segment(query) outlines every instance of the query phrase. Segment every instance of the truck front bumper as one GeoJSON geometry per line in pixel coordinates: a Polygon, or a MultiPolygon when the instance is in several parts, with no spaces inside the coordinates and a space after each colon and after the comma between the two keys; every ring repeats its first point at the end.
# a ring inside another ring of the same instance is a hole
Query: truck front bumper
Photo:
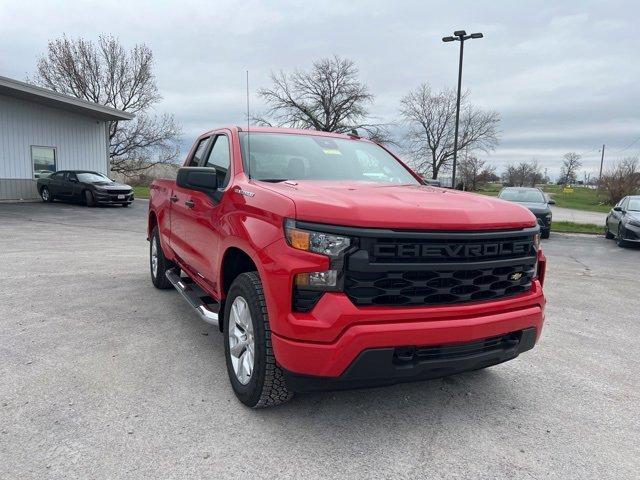
{"type": "Polygon", "coordinates": [[[436,378],[479,369],[494,365],[513,359],[523,352],[531,349],[535,345],[537,333],[533,327],[501,336],[468,343],[427,347],[372,348],[361,352],[340,377],[323,377],[298,374],[284,370],[288,388],[296,392],[304,392],[377,386],[436,378]]]}
{"type": "MultiPolygon", "coordinates": [[[[292,389],[300,391],[328,388],[354,387],[385,384],[444,376],[454,373],[481,368],[506,361],[533,347],[540,335],[543,326],[545,301],[539,281],[535,281],[531,291],[520,296],[498,301],[456,306],[424,308],[357,308],[342,294],[325,294],[314,310],[319,327],[323,321],[346,326],[335,340],[327,342],[289,338],[272,332],[272,342],[276,359],[289,377],[292,389]],[[453,355],[439,355],[448,351],[453,355]],[[495,342],[501,338],[507,340],[495,342]]],[[[298,321],[308,326],[311,320],[308,315],[298,321]]],[[[297,321],[291,316],[288,321],[297,321]]]]}

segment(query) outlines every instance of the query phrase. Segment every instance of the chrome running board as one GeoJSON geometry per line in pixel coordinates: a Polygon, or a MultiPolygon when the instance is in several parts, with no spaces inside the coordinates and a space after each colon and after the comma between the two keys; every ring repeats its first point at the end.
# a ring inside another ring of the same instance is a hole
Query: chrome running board
{"type": "Polygon", "coordinates": [[[205,292],[189,277],[185,277],[181,276],[180,271],[175,269],[168,269],[165,274],[167,278],[175,288],[193,308],[201,319],[207,323],[217,326],[219,325],[219,317],[218,313],[219,305],[205,292]]]}

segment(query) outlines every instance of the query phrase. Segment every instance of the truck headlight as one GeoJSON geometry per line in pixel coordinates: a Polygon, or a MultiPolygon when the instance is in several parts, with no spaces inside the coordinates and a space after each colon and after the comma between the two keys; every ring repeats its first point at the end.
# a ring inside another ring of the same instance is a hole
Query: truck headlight
{"type": "Polygon", "coordinates": [[[295,221],[291,219],[287,219],[284,226],[286,239],[290,246],[297,249],[325,255],[331,258],[338,258],[351,246],[351,239],[347,237],[315,231],[301,229],[296,227],[295,221]]]}
{"type": "Polygon", "coordinates": [[[534,242],[534,246],[536,251],[538,251],[540,247],[540,233],[536,233],[533,240],[534,242]]]}
{"type": "Polygon", "coordinates": [[[306,272],[295,275],[294,282],[296,287],[303,288],[313,288],[324,289],[327,287],[336,287],[338,275],[336,270],[329,270],[321,272],[306,272]]]}

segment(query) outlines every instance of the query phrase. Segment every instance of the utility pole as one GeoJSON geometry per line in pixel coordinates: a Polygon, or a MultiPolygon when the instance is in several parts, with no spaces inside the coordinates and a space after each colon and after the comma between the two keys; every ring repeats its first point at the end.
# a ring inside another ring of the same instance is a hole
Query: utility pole
{"type": "Polygon", "coordinates": [[[605,150],[605,146],[604,143],[602,147],[601,158],[600,169],[599,174],[598,187],[600,187],[601,183],[602,173],[603,169],[603,165],[605,150]]]}
{"type": "Polygon", "coordinates": [[[442,40],[443,42],[460,41],[459,60],[457,95],[455,126],[452,174],[452,189],[456,188],[455,180],[456,176],[457,152],[459,119],[461,95],[462,70],[463,62],[463,53],[464,43],[466,40],[483,38],[483,33],[474,33],[469,35],[468,36],[464,30],[454,31],[454,36],[444,37],[442,40]]]}

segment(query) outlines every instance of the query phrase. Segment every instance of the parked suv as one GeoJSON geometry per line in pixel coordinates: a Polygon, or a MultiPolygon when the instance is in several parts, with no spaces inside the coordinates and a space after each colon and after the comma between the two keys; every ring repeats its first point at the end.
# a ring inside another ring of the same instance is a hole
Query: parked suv
{"type": "Polygon", "coordinates": [[[176,288],[202,319],[219,327],[223,333],[227,371],[235,395],[249,407],[264,407],[287,401],[294,392],[379,385],[437,377],[491,366],[514,358],[533,347],[542,332],[545,302],[542,289],[546,262],[539,243],[539,228],[534,214],[519,205],[457,191],[424,185],[419,177],[390,152],[376,143],[356,137],[323,132],[265,128],[229,127],[205,133],[197,139],[175,181],[159,180],[151,185],[148,224],[151,279],[156,288],[176,288]]]}

